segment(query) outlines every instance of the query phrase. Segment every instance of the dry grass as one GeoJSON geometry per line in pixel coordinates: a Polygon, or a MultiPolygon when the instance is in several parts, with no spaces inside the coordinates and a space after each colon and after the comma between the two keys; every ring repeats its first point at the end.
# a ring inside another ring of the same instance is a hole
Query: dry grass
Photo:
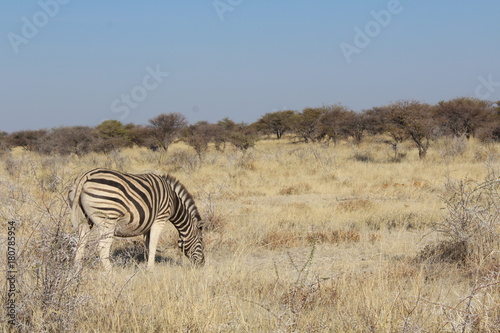
{"type": "MultiPolygon", "coordinates": [[[[474,265],[451,259],[439,260],[436,254],[451,241],[447,233],[436,232],[436,227],[456,218],[447,212],[454,188],[450,186],[450,178],[482,185],[493,170],[498,177],[498,157],[500,146],[449,140],[436,143],[436,149],[430,149],[426,160],[420,160],[412,147],[400,145],[400,157],[396,162],[390,147],[375,137],[354,148],[347,142],[332,146],[291,144],[284,140],[259,141],[255,147],[244,154],[228,147],[222,154],[210,148],[202,162],[190,148],[180,143],[171,146],[167,155],[136,148],[107,155],[92,154],[82,157],[41,156],[17,150],[5,155],[0,170],[0,215],[3,221],[16,220],[19,271],[16,303],[19,332],[409,332],[498,332],[500,328],[500,268],[497,261],[485,260],[498,255],[498,242],[473,253],[474,265]],[[103,166],[131,172],[171,173],[183,182],[194,196],[207,224],[205,235],[207,264],[201,269],[192,269],[176,248],[174,227],[167,228],[159,244],[158,261],[155,272],[146,274],[142,247],[138,239],[115,241],[113,248],[114,272],[108,276],[99,269],[95,252],[90,253],[83,271],[76,271],[70,266],[77,235],[71,230],[65,196],[72,179],[85,169],[103,166]]],[[[488,228],[498,235],[498,215],[493,215],[488,228]]],[[[490,210],[499,208],[483,198],[477,202],[489,202],[490,210]]],[[[3,321],[1,328],[7,332],[8,325],[3,321]]]]}

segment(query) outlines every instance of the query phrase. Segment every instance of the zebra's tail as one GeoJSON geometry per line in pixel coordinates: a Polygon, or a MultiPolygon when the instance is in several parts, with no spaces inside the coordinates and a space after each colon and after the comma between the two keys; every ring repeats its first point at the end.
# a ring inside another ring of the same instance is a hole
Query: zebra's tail
{"type": "Polygon", "coordinates": [[[85,174],[77,178],[75,182],[69,191],[68,195],[68,199],[71,209],[71,220],[73,228],[78,228],[78,225],[83,222],[86,218],[82,210],[80,203],[80,199],[84,183],[88,180],[87,172],[85,174]]]}

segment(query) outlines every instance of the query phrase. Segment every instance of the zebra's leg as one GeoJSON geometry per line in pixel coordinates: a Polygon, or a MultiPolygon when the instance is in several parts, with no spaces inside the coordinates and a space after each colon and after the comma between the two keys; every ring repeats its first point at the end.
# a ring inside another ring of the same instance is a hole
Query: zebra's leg
{"type": "Polygon", "coordinates": [[[81,267],[81,261],[84,255],[86,245],[88,242],[90,231],[90,225],[89,225],[86,220],[85,222],[79,224],[78,229],[79,227],[79,238],[76,250],[74,262],[75,266],[79,268],[81,267]]]}
{"type": "MultiPolygon", "coordinates": [[[[111,271],[110,253],[110,249],[113,241],[114,231],[114,226],[108,223],[104,223],[104,225],[101,225],[99,230],[100,234],[100,237],[98,245],[98,250],[100,259],[103,266],[106,271],[111,271]]],[[[110,221],[105,221],[108,222],[110,221]]]]}
{"type": "Polygon", "coordinates": [[[144,253],[144,261],[148,262],[148,252],[150,240],[150,231],[149,231],[145,234],[144,235],[144,239],[146,250],[144,253]]]}
{"type": "Polygon", "coordinates": [[[155,221],[151,227],[149,234],[147,237],[148,253],[148,259],[147,266],[148,270],[152,270],[155,262],[155,257],[157,246],[161,232],[164,227],[165,223],[165,221],[155,221]]]}

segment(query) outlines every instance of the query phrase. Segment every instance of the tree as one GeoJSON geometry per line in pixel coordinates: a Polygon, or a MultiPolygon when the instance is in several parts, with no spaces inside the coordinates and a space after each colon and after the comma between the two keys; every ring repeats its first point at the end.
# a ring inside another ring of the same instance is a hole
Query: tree
{"type": "Polygon", "coordinates": [[[400,155],[398,150],[399,144],[408,138],[408,134],[403,129],[392,122],[390,118],[390,109],[386,105],[381,107],[374,107],[371,109],[363,111],[363,116],[365,120],[366,128],[372,135],[379,134],[385,134],[389,136],[392,140],[386,140],[385,143],[390,144],[394,153],[394,157],[393,157],[395,161],[399,159],[400,155]]]}
{"type": "Polygon", "coordinates": [[[448,132],[457,137],[464,136],[468,139],[476,134],[476,131],[480,128],[489,125],[489,122],[494,111],[492,102],[478,99],[476,98],[462,97],[447,101],[443,101],[439,102],[436,108],[436,113],[441,126],[448,132]]]}
{"type": "Polygon", "coordinates": [[[66,155],[70,154],[83,155],[97,150],[99,138],[94,128],[82,126],[76,126],[72,127],[64,127],[56,128],[50,131],[41,139],[37,150],[42,153],[49,154],[57,154],[66,155]]]}
{"type": "Polygon", "coordinates": [[[435,127],[435,121],[432,116],[430,105],[414,101],[402,100],[387,106],[388,116],[389,122],[399,128],[411,138],[418,148],[419,157],[423,158],[426,156],[435,127]]]}
{"type": "Polygon", "coordinates": [[[306,142],[312,141],[313,142],[319,139],[321,134],[320,133],[321,128],[319,119],[325,111],[324,108],[305,108],[301,113],[295,114],[292,121],[292,125],[293,129],[297,136],[301,138],[306,142]]]}
{"type": "Polygon", "coordinates": [[[209,142],[210,142],[216,137],[219,130],[218,125],[211,124],[205,121],[203,121],[187,127],[182,131],[182,140],[186,142],[189,145],[194,148],[200,159],[202,160],[208,147],[209,142]]]}
{"type": "Polygon", "coordinates": [[[100,124],[96,127],[97,133],[98,131],[99,136],[105,139],[120,137],[124,137],[126,136],[126,132],[125,127],[120,121],[116,120],[105,120],[100,124]]]}
{"type": "Polygon", "coordinates": [[[353,137],[355,144],[360,144],[361,143],[368,125],[368,120],[365,114],[352,111],[344,118],[343,126],[345,131],[349,136],[353,137]]]}
{"type": "Polygon", "coordinates": [[[216,150],[220,152],[225,150],[226,144],[228,142],[233,131],[235,131],[238,125],[234,121],[227,117],[226,117],[216,123],[217,128],[218,130],[213,138],[213,141],[215,145],[216,150]]]}
{"type": "Polygon", "coordinates": [[[357,114],[353,111],[348,109],[347,107],[338,104],[336,105],[327,106],[322,108],[322,113],[318,120],[320,124],[320,137],[327,137],[332,140],[333,140],[334,144],[337,144],[338,140],[342,138],[348,137],[352,133],[349,127],[354,125],[354,118],[357,114]]]}
{"type": "Polygon", "coordinates": [[[487,117],[487,121],[486,121],[477,129],[475,134],[480,140],[485,142],[492,141],[500,142],[500,100],[490,107],[490,113],[487,117]]]}
{"type": "Polygon", "coordinates": [[[124,125],[120,121],[114,120],[105,120],[95,128],[98,135],[101,140],[100,144],[101,148],[99,150],[105,151],[109,151],[125,147],[129,147],[133,144],[130,139],[127,135],[127,131],[124,125]]]}
{"type": "Polygon", "coordinates": [[[295,115],[295,111],[291,110],[284,111],[279,111],[271,113],[267,113],[258,120],[255,124],[257,129],[263,131],[267,133],[271,133],[276,135],[277,139],[281,138],[285,132],[289,131],[292,127],[293,116],[295,115]]]}
{"type": "Polygon", "coordinates": [[[140,147],[146,147],[152,150],[156,146],[154,136],[154,129],[150,126],[146,126],[131,124],[127,124],[125,127],[126,136],[131,143],[140,147]]]}
{"type": "Polygon", "coordinates": [[[28,151],[36,151],[41,140],[48,132],[45,130],[26,130],[22,131],[18,131],[10,134],[7,140],[10,146],[19,146],[23,148],[28,151]]]}
{"type": "Polygon", "coordinates": [[[182,129],[186,127],[188,123],[186,119],[182,114],[178,113],[170,113],[168,114],[161,114],[149,120],[150,126],[152,130],[152,135],[156,145],[157,145],[165,151],[169,149],[167,148],[172,144],[179,134],[182,129]]]}
{"type": "Polygon", "coordinates": [[[254,147],[257,140],[256,132],[254,127],[245,123],[238,123],[235,127],[229,134],[229,142],[232,144],[238,149],[244,152],[250,148],[254,147]]]}

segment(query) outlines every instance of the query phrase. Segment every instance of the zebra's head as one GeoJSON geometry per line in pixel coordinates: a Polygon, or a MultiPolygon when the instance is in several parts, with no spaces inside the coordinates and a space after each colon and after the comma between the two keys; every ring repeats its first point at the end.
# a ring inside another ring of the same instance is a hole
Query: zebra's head
{"type": "Polygon", "coordinates": [[[203,222],[200,217],[201,216],[197,213],[191,216],[191,221],[192,229],[188,237],[184,237],[179,233],[178,245],[182,252],[190,259],[192,263],[198,266],[204,265],[205,260],[204,256],[203,247],[203,222]]]}
{"type": "Polygon", "coordinates": [[[197,208],[193,198],[183,185],[172,176],[166,176],[166,180],[174,191],[177,196],[178,200],[176,209],[176,213],[171,221],[178,230],[179,234],[178,245],[182,252],[196,265],[202,266],[205,261],[203,249],[203,239],[202,235],[203,229],[203,222],[197,208]]]}

